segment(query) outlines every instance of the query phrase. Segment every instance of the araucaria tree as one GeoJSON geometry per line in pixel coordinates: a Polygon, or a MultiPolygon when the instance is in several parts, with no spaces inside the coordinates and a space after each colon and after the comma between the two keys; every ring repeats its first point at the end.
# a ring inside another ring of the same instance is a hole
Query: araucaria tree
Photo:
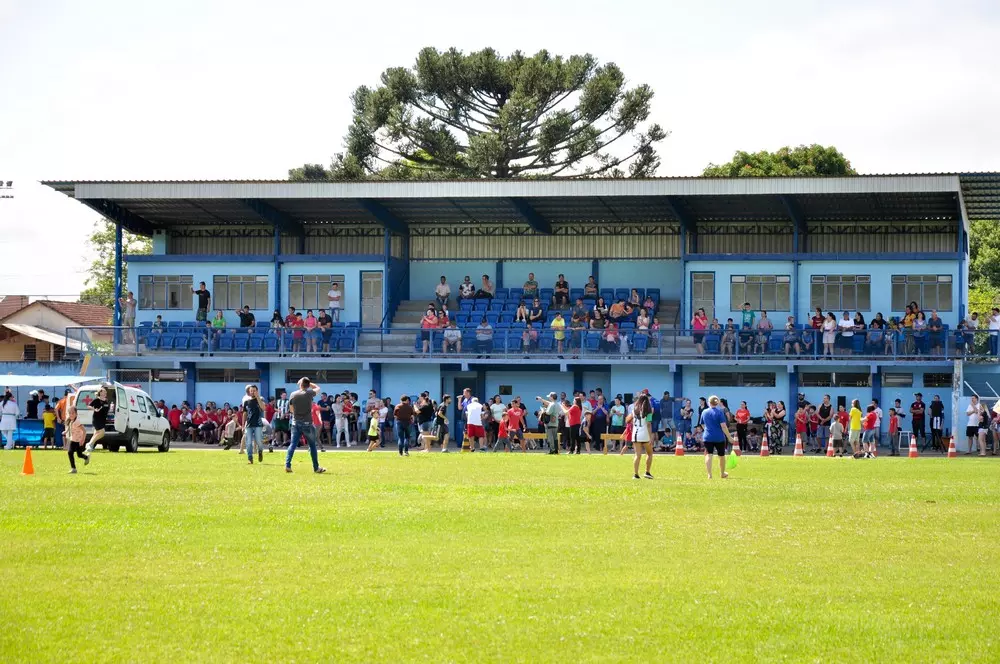
{"type": "MultiPolygon", "coordinates": [[[[346,152],[337,155],[327,175],[333,179],[357,179],[369,177],[453,178],[578,177],[598,176],[641,177],[654,175],[660,161],[655,146],[668,135],[658,124],[649,122],[653,92],[648,85],[627,86],[624,73],[613,63],[600,64],[592,55],[555,56],[543,50],[530,57],[518,51],[505,58],[492,49],[466,54],[455,49],[442,52],[427,47],[420,52],[412,70],[401,67],[386,69],[377,88],[361,87],[352,94],[354,117],[345,139],[346,152]]],[[[315,165],[289,171],[292,179],[322,179],[315,165]]]]}

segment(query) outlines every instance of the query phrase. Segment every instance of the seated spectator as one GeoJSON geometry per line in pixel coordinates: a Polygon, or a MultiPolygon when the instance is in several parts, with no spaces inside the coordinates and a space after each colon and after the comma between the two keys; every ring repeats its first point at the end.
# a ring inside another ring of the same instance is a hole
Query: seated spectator
{"type": "Polygon", "coordinates": [[[633,308],[641,306],[642,302],[637,289],[633,288],[631,292],[630,296],[628,300],[628,304],[633,308]]]}
{"type": "Polygon", "coordinates": [[[553,305],[557,308],[565,308],[569,302],[569,293],[570,287],[563,274],[559,274],[555,285],[552,300],[553,305]]]}
{"type": "Polygon", "coordinates": [[[474,298],[475,293],[475,286],[471,283],[470,276],[466,275],[463,282],[459,285],[459,291],[458,300],[474,298]]]}
{"type": "Polygon", "coordinates": [[[636,322],[637,332],[644,335],[648,335],[649,327],[651,323],[647,309],[641,308],[636,322]]]}
{"type": "Polygon", "coordinates": [[[602,335],[601,342],[601,347],[604,352],[616,352],[620,346],[620,340],[618,327],[613,321],[609,321],[602,335]]]}
{"type": "Polygon", "coordinates": [[[215,339],[217,338],[218,334],[213,326],[212,321],[206,321],[204,324],[205,326],[202,337],[202,350],[210,352],[215,349],[215,339]]]}
{"type": "Polygon", "coordinates": [[[162,332],[165,327],[162,319],[162,315],[157,315],[153,323],[152,324],[151,331],[156,332],[162,332]]]}
{"type": "Polygon", "coordinates": [[[240,321],[240,327],[244,329],[254,327],[256,323],[254,314],[250,310],[250,306],[246,305],[241,309],[237,309],[236,312],[240,321]]]}
{"type": "Polygon", "coordinates": [[[443,329],[449,326],[451,319],[450,312],[448,309],[447,305],[444,305],[436,311],[436,315],[438,319],[438,323],[439,327],[443,329]]]}
{"type": "Polygon", "coordinates": [[[607,322],[603,315],[598,311],[595,310],[594,316],[590,319],[590,328],[594,330],[604,330],[607,322]]]}
{"type": "Polygon", "coordinates": [[[554,331],[554,337],[557,347],[557,353],[561,355],[563,351],[565,336],[566,321],[563,317],[561,312],[557,312],[554,318],[550,324],[550,328],[554,331]]]}
{"type": "Polygon", "coordinates": [[[758,327],[754,340],[753,352],[756,354],[764,354],[767,352],[769,339],[769,333],[763,330],[758,327]]]}
{"type": "Polygon", "coordinates": [[[446,277],[441,275],[439,284],[436,285],[435,290],[435,296],[438,307],[446,307],[449,301],[451,292],[450,286],[447,282],[446,277]]]}
{"type": "Polygon", "coordinates": [[[421,335],[423,350],[424,353],[429,353],[430,345],[432,341],[433,331],[439,327],[436,311],[433,307],[429,306],[421,320],[421,335]]]}
{"type": "Polygon", "coordinates": [[[647,311],[651,313],[655,310],[656,304],[652,297],[647,295],[642,305],[647,311]]]}
{"type": "Polygon", "coordinates": [[[521,323],[527,323],[529,320],[529,310],[524,300],[521,300],[516,311],[514,322],[521,323]]]}
{"type": "Polygon", "coordinates": [[[721,334],[722,329],[717,318],[713,318],[708,328],[712,332],[716,334],[721,334]]]}
{"type": "Polygon", "coordinates": [[[739,333],[739,341],[740,347],[739,352],[744,355],[749,355],[752,351],[754,343],[754,332],[751,328],[749,323],[744,323],[739,333]]]}
{"type": "Polygon", "coordinates": [[[772,321],[768,318],[767,311],[762,310],[760,319],[757,323],[757,329],[759,334],[763,334],[765,341],[769,341],[773,327],[772,321]]]}
{"type": "Polygon", "coordinates": [[[720,349],[723,356],[731,356],[734,354],[737,332],[733,319],[729,318],[724,328],[721,340],[720,349]]]}
{"type": "Polygon", "coordinates": [[[607,306],[603,297],[599,297],[594,305],[592,315],[599,313],[605,318],[608,316],[609,310],[608,306],[607,306]]]}
{"type": "Polygon", "coordinates": [[[864,316],[859,310],[855,315],[853,319],[854,326],[854,330],[856,333],[863,334],[866,328],[866,322],[864,316]]]}
{"type": "Polygon", "coordinates": [[[793,316],[788,316],[785,327],[784,346],[784,355],[790,355],[793,349],[799,356],[802,352],[802,345],[800,336],[795,324],[793,316]]]}
{"type": "Polygon", "coordinates": [[[611,306],[607,316],[610,321],[619,322],[626,318],[627,314],[624,300],[619,300],[611,306]]]}
{"type": "Polygon", "coordinates": [[[450,321],[448,327],[443,333],[442,352],[446,354],[450,349],[454,349],[458,353],[462,353],[462,332],[458,329],[455,321],[450,321]]]}
{"type": "Polygon", "coordinates": [[[523,294],[525,298],[533,299],[538,296],[539,285],[535,278],[534,272],[530,272],[527,279],[523,285],[523,294]]]}
{"type": "Polygon", "coordinates": [[[487,353],[492,350],[493,330],[486,317],[483,317],[479,325],[475,331],[476,337],[477,351],[481,354],[487,353]]]}
{"type": "Polygon", "coordinates": [[[815,343],[820,333],[817,332],[811,328],[801,332],[800,335],[802,346],[803,354],[808,355],[814,354],[815,343]]]}
{"type": "Polygon", "coordinates": [[[526,325],[522,332],[521,336],[522,348],[526,353],[534,350],[537,348],[538,336],[538,331],[536,328],[526,325]]]}
{"type": "Polygon", "coordinates": [[[582,298],[577,298],[575,303],[571,310],[571,317],[579,316],[585,319],[588,317],[588,312],[587,308],[583,303],[582,298]]]}
{"type": "Polygon", "coordinates": [[[545,314],[541,306],[539,299],[535,298],[529,311],[528,322],[533,324],[536,323],[543,323],[545,318],[545,314]]]}
{"type": "Polygon", "coordinates": [[[595,278],[592,274],[588,279],[588,281],[584,287],[584,297],[591,297],[595,298],[598,297],[599,291],[598,283],[596,282],[595,278]]]}
{"type": "Polygon", "coordinates": [[[333,320],[326,310],[321,310],[317,320],[317,325],[319,337],[320,350],[327,352],[330,350],[330,343],[332,338],[333,328],[333,320]]]}
{"type": "Polygon", "coordinates": [[[285,323],[281,316],[280,312],[278,310],[274,310],[272,318],[270,322],[270,327],[273,329],[280,329],[285,327],[285,323]]]}
{"type": "Polygon", "coordinates": [[[480,289],[475,293],[475,298],[480,299],[492,299],[495,293],[495,287],[490,280],[488,275],[483,274],[480,289]]]}
{"type": "Polygon", "coordinates": [[[883,317],[883,313],[878,312],[869,325],[866,340],[866,349],[873,354],[877,354],[882,350],[884,343],[885,331],[887,324],[883,317]]]}
{"type": "Polygon", "coordinates": [[[211,322],[213,329],[218,330],[224,330],[226,327],[226,322],[224,316],[223,310],[217,310],[215,316],[211,322]]]}

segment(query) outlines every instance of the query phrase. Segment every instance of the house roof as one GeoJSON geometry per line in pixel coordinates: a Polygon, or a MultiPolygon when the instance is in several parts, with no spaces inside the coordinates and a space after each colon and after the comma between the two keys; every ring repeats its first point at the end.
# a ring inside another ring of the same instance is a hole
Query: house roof
{"type": "Polygon", "coordinates": [[[29,305],[29,297],[21,295],[9,295],[0,298],[0,319],[3,319],[29,305]]]}
{"type": "Polygon", "coordinates": [[[30,302],[28,296],[5,296],[0,301],[0,321],[4,320],[16,313],[34,304],[47,307],[81,326],[109,326],[112,319],[112,310],[104,306],[79,303],[45,300],[38,300],[30,302]]]}

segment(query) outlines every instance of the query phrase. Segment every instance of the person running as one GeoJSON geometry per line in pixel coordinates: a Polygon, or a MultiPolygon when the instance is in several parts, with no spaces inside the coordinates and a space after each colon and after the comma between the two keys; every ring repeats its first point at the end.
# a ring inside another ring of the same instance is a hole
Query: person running
{"type": "Polygon", "coordinates": [[[291,394],[288,400],[288,407],[291,413],[290,428],[290,440],[287,450],[285,462],[285,472],[292,473],[291,460],[302,436],[308,445],[313,468],[315,473],[325,473],[326,469],[319,465],[317,445],[317,432],[312,420],[312,411],[313,401],[321,389],[307,377],[302,377],[298,382],[298,389],[291,394]]]}
{"type": "Polygon", "coordinates": [[[876,407],[872,404],[867,407],[867,411],[862,421],[863,435],[862,441],[864,458],[876,458],[876,440],[875,435],[878,419],[875,411],[876,407]]]}
{"type": "Polygon", "coordinates": [[[521,447],[523,453],[527,453],[528,449],[528,445],[523,435],[524,423],[524,415],[519,402],[516,398],[510,405],[505,414],[507,418],[507,432],[511,447],[516,443],[521,447]]]}
{"type": "Polygon", "coordinates": [[[68,411],[67,428],[66,434],[68,455],[71,467],[70,474],[76,474],[77,470],[75,462],[75,456],[84,460],[84,465],[88,465],[90,461],[89,454],[84,454],[84,450],[86,438],[86,430],[83,424],[79,420],[76,408],[71,407],[68,411]]]}
{"type": "Polygon", "coordinates": [[[395,433],[397,442],[398,450],[400,456],[409,456],[409,447],[411,435],[411,426],[414,415],[414,410],[408,395],[401,396],[399,404],[394,409],[393,414],[395,421],[395,433]]]}
{"type": "Polygon", "coordinates": [[[447,412],[451,402],[451,395],[445,394],[435,413],[434,426],[434,431],[437,443],[441,446],[441,452],[448,453],[449,432],[447,412]]]}
{"type": "Polygon", "coordinates": [[[379,420],[376,412],[374,416],[370,417],[368,430],[367,432],[367,436],[369,443],[367,450],[369,452],[373,451],[379,447],[379,430],[380,432],[379,420]]]}
{"type": "Polygon", "coordinates": [[[248,385],[241,406],[245,419],[245,434],[246,448],[249,464],[253,465],[253,457],[256,442],[258,461],[263,462],[263,415],[266,405],[260,396],[257,385],[248,385]]]}
{"type": "Polygon", "coordinates": [[[105,436],[105,429],[110,408],[107,389],[102,386],[99,390],[96,398],[91,401],[89,405],[93,410],[92,424],[94,432],[90,440],[86,445],[86,454],[89,462],[89,457],[95,448],[97,443],[101,441],[105,436]]]}
{"type": "Polygon", "coordinates": [[[861,449],[862,425],[862,414],[859,400],[856,399],[852,401],[852,406],[849,415],[849,438],[852,449],[853,458],[857,459],[864,458],[861,449]]]}
{"type": "Polygon", "coordinates": [[[508,453],[512,452],[512,447],[509,436],[508,424],[509,420],[507,415],[505,412],[498,424],[498,430],[496,440],[491,451],[496,452],[504,449],[508,453]]]}
{"type": "Polygon", "coordinates": [[[713,395],[708,398],[708,408],[701,414],[701,423],[704,428],[704,435],[705,461],[708,478],[712,480],[712,456],[713,452],[719,459],[721,478],[728,478],[728,474],[725,470],[726,464],[726,447],[731,441],[732,437],[727,426],[725,413],[720,406],[720,401],[717,396],[713,395]]]}
{"type": "Polygon", "coordinates": [[[646,467],[645,478],[652,480],[651,469],[653,457],[653,448],[650,427],[653,411],[648,394],[644,392],[638,398],[632,410],[631,417],[631,425],[633,429],[634,455],[634,479],[640,479],[639,468],[643,452],[646,456],[646,467]]]}

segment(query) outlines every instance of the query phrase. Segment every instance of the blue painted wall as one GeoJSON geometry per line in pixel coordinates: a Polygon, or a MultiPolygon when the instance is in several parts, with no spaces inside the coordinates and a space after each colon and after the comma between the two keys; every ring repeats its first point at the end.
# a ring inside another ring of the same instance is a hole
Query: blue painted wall
{"type": "Polygon", "coordinates": [[[496,261],[410,261],[409,297],[403,299],[432,299],[434,295],[434,290],[442,275],[446,276],[451,289],[453,299],[457,294],[459,285],[466,275],[470,276],[472,282],[478,288],[483,274],[489,275],[490,279],[495,281],[496,261]]]}
{"type": "MultiPolygon", "coordinates": [[[[180,263],[173,261],[159,263],[145,260],[131,264],[128,272],[127,289],[133,291],[139,300],[139,275],[192,275],[193,286],[197,290],[199,281],[204,281],[211,292],[213,288],[213,276],[218,275],[263,275],[268,277],[268,308],[253,310],[257,319],[270,319],[273,308],[275,289],[273,281],[273,262],[249,262],[243,257],[238,260],[228,261],[180,263]]],[[[164,321],[190,321],[195,319],[197,303],[196,297],[192,295],[192,308],[182,310],[160,310],[138,309],[136,313],[137,322],[154,320],[157,314],[162,315],[164,321]]],[[[238,318],[233,311],[225,311],[228,326],[238,325],[238,318]]]]}
{"type": "Polygon", "coordinates": [[[571,288],[583,288],[592,272],[592,261],[530,260],[526,261],[503,261],[504,281],[504,286],[510,288],[522,287],[527,278],[528,272],[533,272],[540,288],[553,288],[559,274],[564,274],[571,288]]]}
{"type": "Polygon", "coordinates": [[[734,367],[695,365],[684,366],[683,383],[684,389],[683,398],[691,398],[693,406],[697,409],[698,397],[708,397],[713,394],[726,399],[732,411],[737,409],[741,400],[747,401],[748,407],[754,417],[762,416],[768,400],[784,400],[788,406],[789,377],[785,366],[738,367],[734,369],[757,372],[775,372],[775,388],[711,387],[700,387],[699,382],[701,372],[722,372],[733,371],[734,367]]]}
{"type": "MultiPolygon", "coordinates": [[[[342,301],[343,307],[341,314],[341,321],[361,321],[361,272],[375,271],[384,273],[385,266],[383,262],[360,263],[326,262],[293,262],[282,264],[281,290],[282,314],[286,316],[288,305],[288,277],[292,275],[315,274],[327,274],[344,275],[344,281],[342,301]]],[[[268,320],[272,313],[268,312],[268,320]]]]}
{"type": "MultiPolygon", "coordinates": [[[[738,311],[730,308],[730,296],[731,276],[753,274],[793,276],[793,261],[742,261],[734,259],[725,261],[689,261],[686,265],[686,271],[684,283],[685,319],[681,321],[681,327],[688,328],[693,314],[691,300],[691,272],[715,272],[715,315],[723,325],[728,317],[736,318],[738,311]]],[[[768,314],[776,321],[783,321],[789,312],[776,311],[768,314]]]]}
{"type": "Polygon", "coordinates": [[[610,396],[612,397],[617,394],[637,393],[643,389],[649,389],[651,394],[658,397],[666,390],[673,392],[673,375],[667,366],[643,367],[624,365],[616,365],[611,368],[610,377],[610,396]]]}
{"type": "MultiPolygon", "coordinates": [[[[155,401],[163,400],[169,407],[173,405],[180,406],[186,398],[186,384],[183,382],[153,382],[151,386],[151,397],[155,401]]],[[[225,392],[226,397],[219,402],[220,404],[227,400],[233,398],[231,390],[225,392]]],[[[224,391],[220,391],[216,394],[222,394],[224,391]]],[[[218,401],[217,397],[212,399],[218,401]]],[[[229,387],[234,386],[229,383],[229,387]]]]}
{"type": "Polygon", "coordinates": [[[486,398],[498,393],[500,385],[511,385],[513,389],[513,396],[520,396],[530,412],[528,420],[530,426],[537,426],[537,419],[534,414],[538,407],[538,402],[534,401],[536,396],[545,396],[550,392],[560,393],[564,391],[571,396],[573,389],[573,377],[572,372],[519,372],[487,371],[486,376],[486,398]]]}
{"type": "Polygon", "coordinates": [[[438,399],[440,395],[441,383],[441,372],[438,364],[384,364],[382,370],[382,396],[391,398],[393,403],[399,403],[400,397],[405,394],[414,398],[424,391],[429,391],[434,399],[438,399]]]}
{"type": "Polygon", "coordinates": [[[599,283],[602,288],[622,288],[627,287],[660,288],[661,298],[667,300],[680,300],[682,296],[682,268],[680,260],[605,260],[599,262],[599,283]]]}
{"type": "MultiPolygon", "coordinates": [[[[891,276],[901,274],[919,274],[950,275],[952,279],[952,291],[953,303],[952,312],[938,311],[945,324],[958,325],[958,307],[961,296],[959,289],[959,261],[932,260],[915,262],[903,261],[885,261],[881,262],[867,261],[854,262],[814,261],[803,261],[799,268],[800,282],[797,318],[803,322],[813,313],[810,304],[810,283],[812,275],[845,274],[871,275],[871,310],[862,312],[867,320],[871,320],[877,312],[882,312],[885,317],[902,316],[904,311],[891,309],[891,276]]],[[[843,312],[835,312],[838,316],[843,312]]]]}

